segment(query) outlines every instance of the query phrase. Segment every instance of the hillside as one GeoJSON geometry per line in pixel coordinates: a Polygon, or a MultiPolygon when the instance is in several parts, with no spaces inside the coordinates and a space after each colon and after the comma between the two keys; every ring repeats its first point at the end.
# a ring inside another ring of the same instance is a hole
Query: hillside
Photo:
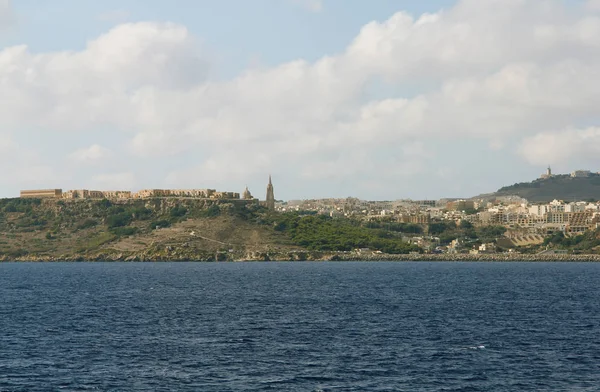
{"type": "Polygon", "coordinates": [[[600,175],[594,173],[590,177],[580,178],[574,178],[568,175],[557,175],[547,179],[538,179],[531,182],[519,183],[501,188],[496,192],[488,196],[496,197],[514,195],[522,197],[531,202],[548,202],[555,199],[567,201],[580,200],[600,200],[600,175]]]}
{"type": "Polygon", "coordinates": [[[344,220],[334,220],[328,217],[301,216],[271,212],[253,201],[164,198],[113,202],[106,200],[74,200],[0,199],[0,260],[125,260],[129,261],[158,260],[235,260],[304,259],[321,258],[327,252],[351,250],[360,246],[394,253],[408,253],[419,249],[402,241],[400,233],[369,228],[344,220]]]}
{"type": "Polygon", "coordinates": [[[0,258],[8,259],[121,260],[214,260],[218,258],[253,258],[270,251],[285,252],[296,249],[285,236],[265,225],[258,224],[252,220],[264,212],[261,206],[243,201],[228,202],[191,199],[175,199],[133,200],[117,203],[106,200],[82,200],[70,201],[27,199],[0,199],[0,258]]]}

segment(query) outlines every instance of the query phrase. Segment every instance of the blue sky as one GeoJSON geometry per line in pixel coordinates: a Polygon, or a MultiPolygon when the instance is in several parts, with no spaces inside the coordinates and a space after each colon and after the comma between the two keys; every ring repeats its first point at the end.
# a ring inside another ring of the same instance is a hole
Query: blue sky
{"type": "Polygon", "coordinates": [[[8,174],[0,180],[0,196],[15,196],[19,189],[40,187],[126,189],[157,187],[214,188],[239,191],[246,185],[262,199],[268,173],[272,173],[278,199],[356,196],[369,199],[467,197],[537,177],[549,163],[560,173],[582,168],[594,171],[600,138],[600,122],[594,106],[600,86],[596,86],[600,59],[600,1],[532,0],[445,0],[425,1],[295,0],[148,1],[0,0],[0,159],[8,174]]]}

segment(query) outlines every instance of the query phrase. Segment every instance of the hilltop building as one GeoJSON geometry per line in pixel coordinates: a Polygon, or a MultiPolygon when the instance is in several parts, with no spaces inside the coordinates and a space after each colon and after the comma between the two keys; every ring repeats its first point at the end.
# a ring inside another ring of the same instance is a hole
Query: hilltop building
{"type": "Polygon", "coordinates": [[[80,190],[70,190],[62,194],[62,199],[101,199],[105,197],[104,192],[95,190],[90,190],[82,189],[80,190]]]}
{"type": "Polygon", "coordinates": [[[42,189],[40,190],[20,190],[20,198],[62,198],[62,189],[42,189]]]}
{"type": "Polygon", "coordinates": [[[587,170],[576,170],[571,173],[571,177],[576,178],[585,178],[590,177],[591,173],[591,171],[587,170]]]}
{"type": "MultiPolygon", "coordinates": [[[[134,193],[130,191],[105,191],[81,189],[75,190],[71,190],[64,192],[60,189],[42,189],[40,190],[23,190],[19,193],[21,198],[40,198],[73,199],[102,199],[121,200],[134,199],[163,198],[167,197],[178,198],[218,199],[240,199],[240,194],[236,192],[220,192],[213,189],[144,189],[134,193]]],[[[252,199],[251,194],[249,199],[252,199]]]]}
{"type": "Polygon", "coordinates": [[[551,168],[552,167],[548,166],[546,173],[541,175],[540,178],[541,179],[547,179],[552,177],[553,176],[552,173],[551,168]]]}
{"type": "Polygon", "coordinates": [[[242,195],[242,198],[245,200],[252,200],[253,198],[253,197],[249,190],[247,186],[246,187],[242,195]]]}
{"type": "Polygon", "coordinates": [[[271,175],[269,175],[269,182],[267,186],[266,201],[266,205],[269,210],[274,210],[275,208],[275,204],[274,189],[272,184],[271,175]]]}

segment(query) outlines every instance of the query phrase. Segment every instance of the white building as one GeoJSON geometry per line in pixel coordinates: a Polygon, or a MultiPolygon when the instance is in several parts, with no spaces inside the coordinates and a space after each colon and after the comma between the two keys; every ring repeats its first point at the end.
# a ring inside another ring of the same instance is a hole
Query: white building
{"type": "Polygon", "coordinates": [[[573,202],[575,203],[570,203],[565,206],[565,212],[575,213],[576,212],[584,212],[586,209],[586,202],[573,202]]]}
{"type": "Polygon", "coordinates": [[[588,177],[592,174],[591,173],[589,170],[577,170],[571,173],[571,177],[577,178],[588,177]]]}
{"type": "Polygon", "coordinates": [[[528,210],[529,214],[537,216],[543,216],[547,213],[549,212],[549,206],[547,205],[533,205],[528,208],[528,210]]]}

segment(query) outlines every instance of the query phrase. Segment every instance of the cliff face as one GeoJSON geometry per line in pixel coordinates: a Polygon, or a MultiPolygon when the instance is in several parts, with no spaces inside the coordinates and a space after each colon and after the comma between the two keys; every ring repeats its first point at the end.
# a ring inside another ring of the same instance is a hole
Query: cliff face
{"type": "Polygon", "coordinates": [[[111,202],[104,200],[38,200],[8,199],[0,200],[0,260],[210,260],[265,259],[271,254],[299,255],[299,249],[291,245],[287,237],[260,222],[266,211],[255,202],[242,200],[165,199],[133,200],[111,202]]]}

